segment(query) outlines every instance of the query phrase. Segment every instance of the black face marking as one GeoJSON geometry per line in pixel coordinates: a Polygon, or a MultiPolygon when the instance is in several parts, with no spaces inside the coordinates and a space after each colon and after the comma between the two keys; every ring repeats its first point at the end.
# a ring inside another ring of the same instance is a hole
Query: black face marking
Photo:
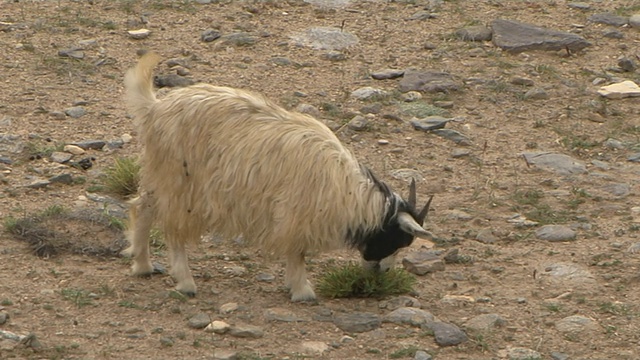
{"type": "Polygon", "coordinates": [[[364,175],[368,177],[384,195],[385,199],[385,203],[387,207],[385,217],[382,222],[382,226],[378,230],[366,232],[361,229],[350,231],[347,235],[350,244],[361,252],[363,259],[367,261],[380,261],[389,256],[394,254],[400,249],[411,245],[414,239],[413,235],[406,232],[401,229],[397,217],[400,212],[408,213],[416,220],[418,216],[415,206],[404,200],[394,193],[387,184],[377,179],[373,173],[367,168],[363,166],[361,169],[364,175]]]}

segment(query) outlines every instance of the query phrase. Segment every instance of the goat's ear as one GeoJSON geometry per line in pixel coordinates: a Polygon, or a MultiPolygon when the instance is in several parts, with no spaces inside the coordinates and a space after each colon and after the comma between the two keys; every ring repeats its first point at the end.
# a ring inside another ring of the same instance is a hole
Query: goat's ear
{"type": "Polygon", "coordinates": [[[405,232],[414,236],[415,237],[419,237],[425,239],[431,240],[434,238],[433,234],[425,230],[422,226],[418,224],[414,218],[409,214],[405,212],[400,212],[397,218],[401,229],[405,232]]]}

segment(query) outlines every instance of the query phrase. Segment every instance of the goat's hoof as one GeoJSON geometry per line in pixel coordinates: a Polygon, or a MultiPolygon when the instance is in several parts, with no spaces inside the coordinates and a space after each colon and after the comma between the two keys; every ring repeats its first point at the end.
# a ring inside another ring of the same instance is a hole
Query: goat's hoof
{"type": "Polygon", "coordinates": [[[291,300],[293,302],[316,302],[317,300],[316,296],[313,290],[309,287],[307,287],[301,291],[292,293],[291,300]]]}
{"type": "Polygon", "coordinates": [[[154,272],[154,267],[151,263],[147,264],[141,265],[134,263],[132,266],[132,273],[134,276],[143,277],[147,277],[151,276],[154,272]]]}
{"type": "Polygon", "coordinates": [[[196,290],[181,290],[175,289],[179,292],[187,297],[192,298],[194,298],[195,297],[197,293],[196,290]]]}

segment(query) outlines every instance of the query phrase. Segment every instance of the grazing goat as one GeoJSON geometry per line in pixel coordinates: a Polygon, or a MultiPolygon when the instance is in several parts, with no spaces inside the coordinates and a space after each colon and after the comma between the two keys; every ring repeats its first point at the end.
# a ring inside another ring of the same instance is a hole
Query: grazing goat
{"type": "Polygon", "coordinates": [[[161,100],[156,99],[152,83],[152,71],[161,59],[157,54],[149,53],[142,57],[136,67],[127,72],[125,82],[127,101],[144,148],[141,163],[139,195],[132,203],[129,237],[131,245],[124,253],[132,256],[132,272],[136,275],[150,274],[153,270],[149,253],[149,234],[153,221],[157,222],[164,233],[169,251],[171,274],[177,282],[176,290],[191,296],[196,294],[196,286],[188,266],[185,244],[197,242],[206,230],[229,238],[240,234],[263,251],[286,259],[285,285],[290,288],[292,301],[312,300],[316,297],[305,272],[305,253],[325,251],[347,246],[359,250],[367,266],[385,271],[393,264],[398,250],[411,244],[415,236],[429,238],[433,236],[421,226],[428,212],[430,200],[419,213],[415,207],[416,200],[415,183],[411,184],[409,200],[405,201],[357,161],[328,127],[310,116],[285,110],[259,95],[239,89],[198,84],[172,91],[161,100]]]}

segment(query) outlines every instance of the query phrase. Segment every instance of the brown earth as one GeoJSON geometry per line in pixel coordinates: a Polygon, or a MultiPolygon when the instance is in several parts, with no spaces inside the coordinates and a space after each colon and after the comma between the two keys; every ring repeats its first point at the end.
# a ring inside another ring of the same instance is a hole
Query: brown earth
{"type": "MultiPolygon", "coordinates": [[[[385,323],[378,331],[352,335],[354,341],[339,343],[344,333],[330,322],[310,321],[290,323],[265,321],[263,311],[272,307],[286,308],[306,319],[328,307],[335,313],[360,311],[387,314],[378,299],[320,299],[318,304],[292,304],[282,286],[283,264],[264,259],[257,250],[226,242],[206,241],[191,252],[191,267],[200,290],[196,298],[186,300],[172,293],[172,279],[161,275],[146,279],[130,277],[128,259],[67,245],[68,252],[42,259],[32,254],[29,245],[3,232],[0,236],[0,312],[10,316],[0,329],[18,334],[34,333],[43,347],[37,350],[0,341],[0,358],[139,359],[212,358],[216,349],[233,349],[241,359],[281,358],[376,359],[409,357],[416,349],[426,350],[437,359],[493,359],[505,357],[509,348],[520,347],[536,350],[547,360],[552,352],[566,353],[572,359],[640,359],[638,256],[627,250],[637,240],[638,164],[626,160],[640,145],[639,104],[635,99],[605,100],[596,95],[595,77],[640,80],[637,74],[608,72],[620,56],[637,58],[640,33],[633,28],[620,28],[622,40],[601,36],[606,26],[587,22],[589,14],[607,11],[630,15],[640,9],[638,1],[594,1],[589,12],[570,9],[567,1],[444,1],[433,19],[407,20],[429,2],[358,2],[341,9],[318,8],[299,1],[228,2],[203,5],[186,1],[1,1],[1,28],[2,89],[0,93],[0,133],[17,137],[1,141],[26,145],[20,153],[2,153],[14,162],[3,167],[0,213],[3,218],[20,218],[57,205],[73,209],[80,205],[103,206],[83,199],[101,183],[100,174],[119,156],[133,157],[141,150],[123,104],[123,73],[136,62],[136,50],[153,49],[167,58],[189,58],[192,77],[200,81],[260,91],[290,109],[304,102],[320,108],[321,118],[344,124],[369,102],[355,101],[348,94],[365,85],[396,91],[397,80],[373,81],[368,74],[377,70],[414,68],[449,72],[459,79],[480,78],[486,82],[468,82],[461,91],[444,94],[425,94],[422,102],[451,101],[450,115],[465,119],[447,125],[470,136],[469,156],[453,158],[452,151],[459,148],[451,141],[412,129],[397,94],[379,101],[383,110],[372,116],[369,128],[361,133],[342,127],[337,134],[359,159],[396,188],[406,192],[406,183],[389,175],[393,169],[416,169],[425,179],[418,184],[419,199],[436,194],[427,227],[445,241],[436,245],[421,240],[404,252],[415,251],[421,246],[456,248],[470,261],[446,265],[446,270],[419,277],[415,293],[422,306],[443,321],[461,326],[477,315],[496,312],[507,323],[482,334],[469,333],[470,340],[454,347],[439,347],[428,330],[385,323]],[[499,17],[581,34],[594,45],[576,54],[557,52],[504,53],[490,43],[465,43],[451,34],[469,24],[487,24],[499,17]],[[333,62],[321,57],[326,52],[292,45],[289,36],[312,26],[340,27],[358,36],[361,42],[345,51],[346,60],[333,62]],[[87,152],[95,159],[92,169],[84,171],[31,155],[53,146],[93,139],[110,141],[131,133],[133,140],[120,148],[87,152]],[[528,165],[520,155],[527,150],[564,153],[586,163],[590,173],[565,177],[528,165]],[[211,334],[187,327],[187,318],[201,312],[230,323],[262,326],[265,336],[256,340],[211,334]],[[581,224],[576,241],[553,243],[537,239],[534,228],[516,226],[506,221],[514,213],[526,214],[542,223],[581,224]],[[210,27],[226,34],[243,30],[257,35],[258,42],[247,47],[201,42],[200,33],[210,27]],[[556,263],[568,263],[590,271],[593,282],[557,281],[544,273],[556,263]],[[571,314],[593,318],[599,327],[576,334],[561,333],[554,324],[571,314]],[[551,95],[547,100],[524,100],[527,88],[509,83],[513,77],[529,78],[551,95]],[[35,189],[24,185],[62,173],[71,173],[77,180],[71,185],[55,184],[35,189]],[[92,38],[98,43],[85,49],[83,60],[58,57],[58,51],[92,38]],[[304,355],[299,348],[303,340],[341,344],[321,354],[304,355]],[[83,99],[88,113],[79,118],[51,116],[83,99]],[[132,40],[125,31],[145,26],[153,32],[146,40],[132,40]],[[488,245],[475,240],[476,233],[490,228],[498,240],[488,245]],[[627,184],[631,193],[618,197],[605,190],[611,184],[627,184]],[[231,302],[239,303],[238,311],[220,315],[219,306],[231,302]],[[465,295],[477,301],[442,301],[448,295],[465,295]],[[602,145],[609,137],[623,142],[619,150],[602,145]],[[275,274],[274,282],[259,282],[256,273],[275,274]],[[608,170],[591,166],[592,160],[606,161],[608,170]],[[292,64],[277,65],[273,57],[287,57],[292,64]],[[240,265],[248,271],[234,276],[229,270],[240,265]],[[402,121],[387,118],[385,114],[396,114],[402,121]]],[[[118,242],[122,235],[73,222],[55,227],[70,238],[95,246],[93,236],[118,242]]],[[[328,265],[358,258],[346,250],[308,260],[312,283],[328,265]]],[[[154,260],[166,264],[165,249],[155,246],[154,260]]]]}

